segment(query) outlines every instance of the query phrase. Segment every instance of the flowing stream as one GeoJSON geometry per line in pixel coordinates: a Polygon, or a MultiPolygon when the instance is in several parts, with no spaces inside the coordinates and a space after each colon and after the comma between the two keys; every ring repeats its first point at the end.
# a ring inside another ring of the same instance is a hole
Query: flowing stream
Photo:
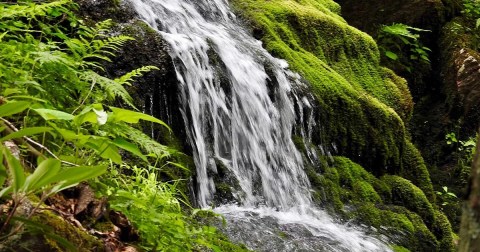
{"type": "MultiPolygon", "coordinates": [[[[251,249],[267,251],[390,251],[389,247],[379,239],[370,237],[360,229],[337,223],[326,213],[313,207],[309,190],[310,185],[303,169],[303,161],[292,140],[292,131],[296,121],[292,85],[300,85],[299,76],[288,70],[288,65],[285,61],[274,58],[263,48],[261,42],[252,37],[231,12],[227,0],[129,0],[139,16],[160,33],[170,45],[170,55],[174,61],[177,77],[181,84],[182,115],[187,126],[188,139],[192,147],[197,171],[197,202],[203,208],[212,204],[215,187],[213,180],[219,164],[227,168],[234,178],[237,204],[225,205],[213,209],[226,217],[228,224],[224,230],[233,240],[245,243],[251,249]]],[[[304,99],[295,97],[303,106],[309,103],[304,99]]]]}

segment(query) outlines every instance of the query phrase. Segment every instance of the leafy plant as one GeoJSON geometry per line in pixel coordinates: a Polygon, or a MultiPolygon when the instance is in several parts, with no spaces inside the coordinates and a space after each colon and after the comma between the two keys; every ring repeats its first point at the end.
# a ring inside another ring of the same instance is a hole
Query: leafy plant
{"type": "Polygon", "coordinates": [[[454,169],[458,177],[458,181],[462,187],[463,186],[467,185],[470,176],[471,166],[476,149],[476,142],[479,136],[471,137],[465,140],[459,140],[455,133],[451,132],[451,133],[447,134],[445,138],[447,142],[447,144],[455,147],[454,156],[457,161],[457,167],[454,169]]]}
{"type": "Polygon", "coordinates": [[[462,13],[469,19],[474,21],[475,23],[475,28],[477,28],[477,30],[480,26],[480,1],[476,0],[464,0],[463,3],[463,8],[464,6],[462,13]]]}
{"type": "Polygon", "coordinates": [[[446,206],[450,204],[454,204],[456,203],[458,199],[456,195],[454,193],[450,192],[447,186],[443,186],[442,189],[442,191],[437,191],[436,193],[439,197],[442,203],[441,204],[442,206],[446,206]]]}
{"type": "MultiPolygon", "coordinates": [[[[102,181],[91,182],[91,186],[97,188],[99,193],[108,197],[112,208],[121,211],[131,219],[141,235],[141,246],[148,250],[170,251],[211,250],[222,251],[221,244],[231,244],[223,241],[215,228],[198,224],[194,219],[202,210],[192,210],[178,186],[181,181],[161,182],[162,171],[166,166],[188,170],[180,164],[169,162],[169,158],[173,151],[153,140],[142,132],[140,120],[158,124],[170,130],[163,121],[137,111],[130,96],[125,88],[144,73],[157,69],[151,66],[142,67],[115,79],[103,76],[103,62],[107,61],[132,38],[125,36],[107,36],[112,25],[110,20],[98,23],[93,27],[88,27],[71,12],[77,6],[70,0],[58,0],[49,3],[35,2],[24,2],[16,4],[0,3],[0,134],[0,205],[7,216],[1,218],[0,242],[8,239],[20,230],[23,225],[28,225],[39,231],[47,230],[30,219],[50,195],[89,179],[96,178],[103,173],[102,181]],[[17,216],[17,211],[26,201],[35,204],[35,208],[25,216],[17,216]],[[181,206],[188,206],[188,213],[181,206]],[[15,220],[20,225],[12,225],[15,220]]],[[[72,248],[64,238],[50,234],[49,238],[56,239],[66,247],[72,248]]]]}
{"type": "Polygon", "coordinates": [[[476,0],[463,0],[463,9],[462,13],[466,20],[466,24],[460,27],[466,32],[472,35],[472,43],[473,49],[478,50],[480,49],[480,1],[476,0]]]}
{"type": "Polygon", "coordinates": [[[467,163],[472,163],[476,148],[476,141],[477,137],[471,137],[466,140],[458,140],[456,134],[452,132],[445,136],[447,144],[456,146],[458,153],[459,157],[465,161],[467,163]]]}
{"type": "Polygon", "coordinates": [[[18,208],[33,195],[40,196],[35,208],[26,216],[28,220],[48,196],[104,173],[110,162],[121,164],[125,162],[121,153],[129,153],[131,157],[146,162],[151,155],[154,159],[170,155],[166,147],[152,140],[138,129],[139,119],[160,124],[168,128],[166,124],[151,116],[135,111],[132,100],[124,86],[130,85],[135,78],[148,71],[155,70],[155,67],[142,67],[113,80],[102,75],[102,61],[110,61],[111,56],[132,38],[125,36],[106,36],[112,24],[110,20],[98,23],[93,27],[84,26],[81,20],[77,20],[71,11],[76,5],[68,0],[61,0],[48,3],[27,2],[16,4],[0,3],[0,132],[4,135],[0,139],[0,203],[8,201],[13,202],[2,222],[0,241],[16,233],[22,225],[6,233],[18,208]],[[119,102],[130,106],[133,110],[116,107],[119,102]],[[37,165],[32,165],[31,159],[37,159],[37,165]]]}
{"type": "Polygon", "coordinates": [[[393,23],[395,24],[382,26],[378,34],[377,41],[379,45],[379,49],[386,58],[393,61],[400,61],[410,73],[412,69],[412,62],[420,62],[429,64],[430,62],[428,54],[431,50],[420,43],[420,32],[427,32],[430,30],[426,30],[409,26],[401,23],[393,23]]]}
{"type": "Polygon", "coordinates": [[[178,180],[171,183],[165,183],[159,182],[158,176],[159,170],[153,167],[141,168],[134,166],[133,167],[122,165],[124,172],[120,173],[115,170],[111,170],[108,176],[102,180],[104,191],[109,196],[110,207],[125,214],[138,230],[140,234],[142,248],[148,251],[182,251],[203,250],[207,248],[217,251],[223,251],[216,244],[218,235],[215,227],[199,225],[192,219],[198,212],[198,210],[193,211],[190,217],[181,208],[182,204],[191,208],[186,201],[187,197],[180,192],[177,188],[178,180]],[[122,175],[126,173],[131,174],[128,176],[122,175]]]}

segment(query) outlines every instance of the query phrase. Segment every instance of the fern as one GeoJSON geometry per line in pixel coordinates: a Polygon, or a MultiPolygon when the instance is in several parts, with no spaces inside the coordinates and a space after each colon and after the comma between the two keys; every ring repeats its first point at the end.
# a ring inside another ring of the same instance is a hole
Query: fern
{"type": "Polygon", "coordinates": [[[123,85],[125,84],[130,86],[133,81],[135,77],[136,78],[143,76],[144,73],[149,72],[153,70],[158,70],[158,67],[152,66],[143,66],[143,67],[136,69],[124,75],[119,78],[115,79],[115,81],[123,85]]]}
{"type": "MultiPolygon", "coordinates": [[[[101,87],[100,96],[107,95],[107,101],[113,101],[117,98],[121,99],[125,103],[134,108],[135,108],[132,97],[130,95],[120,83],[114,80],[102,76],[95,72],[90,70],[91,71],[86,71],[82,73],[80,78],[88,83],[92,83],[93,87],[96,83],[101,87]]],[[[102,98],[98,98],[97,102],[101,102],[102,98]]]]}
{"type": "Polygon", "coordinates": [[[130,36],[120,35],[119,36],[109,37],[105,39],[96,39],[91,41],[90,46],[87,54],[83,55],[82,60],[91,59],[110,61],[109,56],[115,56],[115,52],[119,51],[123,47],[127,41],[134,40],[130,36]]]}
{"type": "Polygon", "coordinates": [[[73,5],[72,0],[60,0],[52,2],[41,4],[32,3],[19,5],[19,4],[4,6],[0,5],[0,21],[3,20],[18,18],[34,18],[38,16],[45,16],[53,10],[65,12],[69,12],[67,6],[72,7],[73,5]]]}
{"type": "Polygon", "coordinates": [[[170,156],[170,151],[168,147],[161,144],[153,140],[147,135],[141,131],[130,126],[122,124],[117,124],[115,125],[109,125],[109,127],[121,137],[128,139],[131,141],[136,143],[143,149],[148,153],[154,154],[157,158],[164,158],[170,156]]]}

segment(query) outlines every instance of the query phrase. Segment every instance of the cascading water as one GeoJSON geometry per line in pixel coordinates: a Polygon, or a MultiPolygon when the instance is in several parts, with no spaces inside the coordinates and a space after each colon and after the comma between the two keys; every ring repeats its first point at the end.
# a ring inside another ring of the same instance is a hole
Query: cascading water
{"type": "Polygon", "coordinates": [[[211,203],[215,188],[210,172],[215,173],[217,160],[226,166],[238,182],[239,191],[236,196],[241,205],[224,205],[213,210],[224,214],[230,224],[226,231],[234,239],[244,242],[252,248],[263,250],[288,251],[299,249],[305,251],[385,251],[389,248],[381,242],[345,225],[337,224],[325,213],[312,207],[308,179],[303,170],[302,157],[295,147],[291,137],[295,119],[294,103],[289,96],[292,92],[291,82],[299,77],[288,70],[287,62],[272,57],[236,20],[225,0],[130,0],[140,17],[158,31],[170,45],[170,54],[174,61],[178,79],[182,87],[183,117],[187,126],[188,137],[193,150],[197,172],[199,206],[206,207],[211,203]],[[268,239],[281,228],[290,238],[275,244],[261,241],[268,239]],[[268,88],[273,81],[276,86],[268,88]],[[222,69],[219,75],[218,67],[222,69]]]}

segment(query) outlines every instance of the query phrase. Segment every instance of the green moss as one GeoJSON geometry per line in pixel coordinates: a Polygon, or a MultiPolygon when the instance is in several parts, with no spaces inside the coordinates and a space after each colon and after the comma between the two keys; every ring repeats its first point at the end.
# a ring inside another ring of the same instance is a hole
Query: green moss
{"type": "Polygon", "coordinates": [[[74,226],[70,223],[67,222],[62,218],[49,211],[44,211],[36,213],[32,218],[31,221],[42,224],[43,226],[48,227],[48,232],[43,233],[45,244],[48,248],[48,251],[65,251],[68,247],[65,246],[76,247],[80,251],[92,251],[103,250],[104,248],[103,244],[96,238],[90,235],[81,229],[74,226]],[[68,245],[64,242],[68,242],[68,245]]]}
{"type": "MultiPolygon", "coordinates": [[[[243,1],[235,0],[234,5],[245,18],[252,22],[255,29],[262,31],[265,46],[273,55],[287,60],[293,70],[297,71],[311,84],[311,88],[322,108],[321,120],[325,130],[325,141],[335,142],[342,153],[369,167],[375,167],[370,164],[376,164],[393,169],[400,166],[401,147],[404,141],[405,131],[403,119],[407,121],[411,113],[412,103],[405,81],[379,65],[379,53],[376,45],[371,37],[348,25],[338,14],[339,6],[331,0],[316,1],[312,0],[295,1],[287,0],[255,0],[243,1]]],[[[381,168],[378,173],[384,173],[381,168]]]]}
{"type": "Polygon", "coordinates": [[[341,199],[341,189],[338,182],[335,178],[335,172],[330,171],[331,169],[327,167],[327,173],[331,175],[322,175],[316,172],[311,168],[307,168],[307,175],[310,180],[312,185],[316,190],[313,196],[316,203],[328,208],[333,207],[333,210],[339,212],[343,211],[344,205],[341,199]]]}
{"type": "Polygon", "coordinates": [[[414,185],[409,181],[401,177],[389,175],[385,175],[382,180],[391,187],[392,199],[392,203],[396,205],[404,206],[408,209],[414,212],[419,214],[425,223],[430,227],[432,226],[435,219],[435,214],[434,209],[432,205],[428,200],[424,193],[419,188],[414,185]]]}
{"type": "Polygon", "coordinates": [[[453,242],[454,240],[454,233],[453,233],[451,225],[446,216],[441,212],[437,210],[435,212],[435,221],[433,227],[433,231],[435,235],[439,241],[439,245],[440,251],[444,251],[447,252],[451,251],[455,251],[455,246],[453,242]]]}
{"type": "Polygon", "coordinates": [[[370,202],[377,203],[381,202],[381,198],[375,190],[372,185],[367,182],[363,181],[356,181],[353,185],[353,191],[354,191],[356,195],[355,196],[361,199],[365,202],[370,202]]]}
{"type": "Polygon", "coordinates": [[[401,246],[412,251],[441,251],[448,248],[448,244],[453,244],[453,236],[448,222],[441,213],[435,210],[423,192],[409,181],[397,176],[387,175],[379,179],[374,176],[361,166],[344,157],[333,157],[332,166],[323,168],[321,173],[316,172],[311,166],[306,170],[315,191],[313,195],[315,201],[328,209],[333,210],[342,217],[348,219],[354,219],[366,225],[387,230],[387,235],[396,239],[401,246]]]}
{"type": "Polygon", "coordinates": [[[381,183],[372,183],[375,181],[379,181],[373,175],[367,172],[364,168],[348,159],[340,157],[335,157],[333,164],[335,168],[330,168],[326,170],[335,170],[338,174],[338,179],[331,181],[339,183],[339,184],[343,189],[344,198],[346,198],[349,200],[356,201],[380,203],[382,200],[372,184],[378,185],[381,183]]]}
{"type": "Polygon", "coordinates": [[[432,184],[430,179],[430,175],[428,170],[420,153],[416,147],[409,141],[407,141],[405,147],[405,151],[402,158],[403,164],[403,168],[400,174],[403,177],[410,180],[422,190],[430,201],[433,202],[435,201],[435,196],[432,184]]]}
{"type": "Polygon", "coordinates": [[[384,207],[382,210],[370,202],[359,207],[351,213],[355,218],[368,225],[389,230],[389,235],[398,238],[398,244],[412,251],[437,251],[438,246],[438,242],[436,238],[425,224],[419,215],[399,206],[384,207]]]}

